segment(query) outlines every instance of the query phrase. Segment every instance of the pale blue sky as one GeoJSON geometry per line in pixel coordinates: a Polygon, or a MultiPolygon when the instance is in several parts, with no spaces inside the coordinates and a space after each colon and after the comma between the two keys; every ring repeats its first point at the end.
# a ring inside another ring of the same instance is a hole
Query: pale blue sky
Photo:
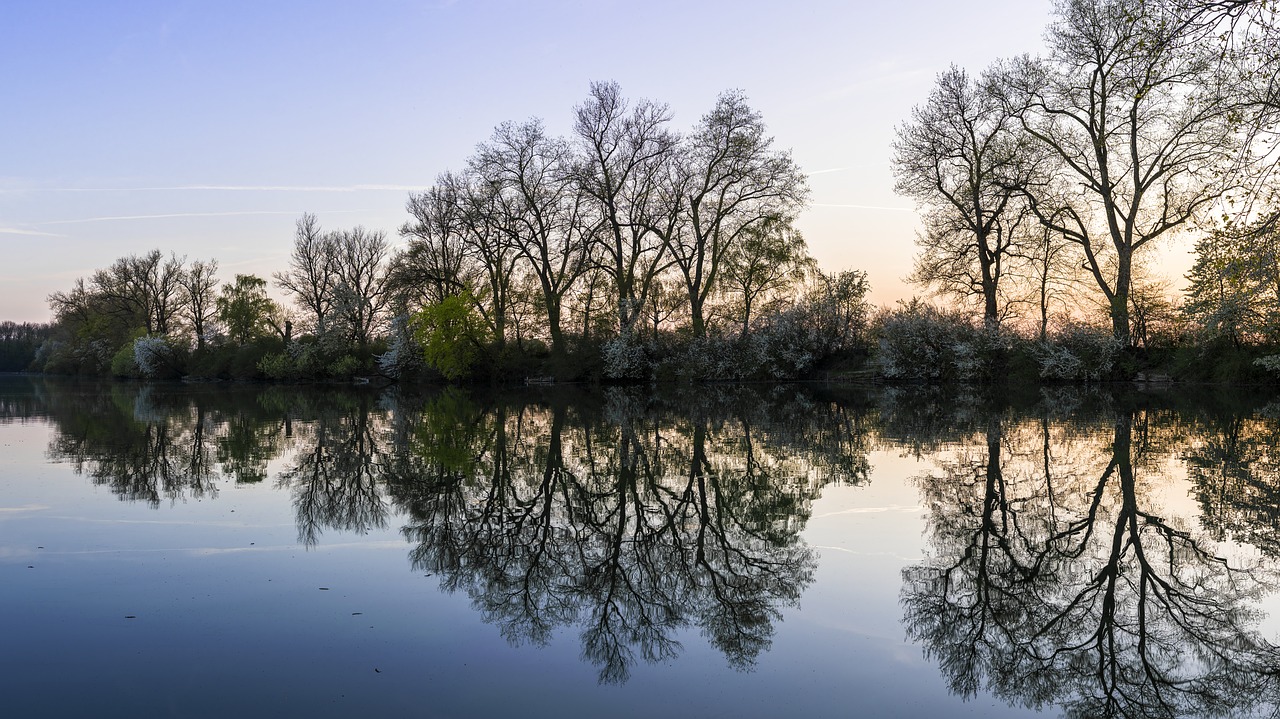
{"type": "Polygon", "coordinates": [[[790,147],[811,178],[813,205],[799,223],[819,261],[826,269],[867,269],[877,302],[887,303],[912,292],[899,281],[910,269],[916,221],[908,201],[893,196],[889,160],[894,127],[925,97],[936,74],[953,62],[976,72],[997,58],[1040,49],[1049,0],[850,2],[624,2],[556,0],[517,2],[373,0],[362,2],[127,2],[0,0],[0,319],[46,320],[46,296],[122,255],[157,249],[220,261],[224,280],[241,271],[267,275],[285,265],[297,216],[314,211],[325,227],[363,225],[396,235],[408,190],[424,188],[444,169],[458,168],[498,122],[537,117],[562,134],[592,80],[617,80],[629,97],[649,97],[671,104],[679,128],[689,127],[728,88],[743,88],[782,147],[790,147]]]}

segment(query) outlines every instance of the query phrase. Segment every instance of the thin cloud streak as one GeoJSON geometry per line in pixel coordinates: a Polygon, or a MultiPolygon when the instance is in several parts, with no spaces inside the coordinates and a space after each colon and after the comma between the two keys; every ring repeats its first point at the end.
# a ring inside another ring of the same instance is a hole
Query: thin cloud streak
{"type": "Polygon", "coordinates": [[[0,227],[0,235],[15,235],[41,237],[65,237],[65,235],[38,231],[13,228],[0,227]]]}
{"type": "MultiPolygon", "coordinates": [[[[124,221],[179,218],[195,218],[272,215],[299,215],[303,211],[291,210],[289,211],[241,211],[177,213],[146,215],[114,216],[105,216],[79,219],[51,221],[40,223],[44,225],[55,225],[78,224],[109,221],[124,221]]],[[[318,212],[314,214],[348,214],[364,212],[373,212],[373,210],[333,210],[318,212]]]]}
{"type": "Polygon", "coordinates": [[[290,192],[313,193],[342,193],[395,191],[396,192],[424,190],[430,183],[415,185],[391,184],[363,184],[344,186],[247,185],[199,185],[136,187],[113,188],[104,187],[24,188],[0,188],[0,194],[35,193],[106,193],[207,191],[214,192],[290,192]]]}
{"type": "Polygon", "coordinates": [[[811,176],[845,171],[850,168],[844,167],[836,167],[808,172],[807,174],[811,176]]]}

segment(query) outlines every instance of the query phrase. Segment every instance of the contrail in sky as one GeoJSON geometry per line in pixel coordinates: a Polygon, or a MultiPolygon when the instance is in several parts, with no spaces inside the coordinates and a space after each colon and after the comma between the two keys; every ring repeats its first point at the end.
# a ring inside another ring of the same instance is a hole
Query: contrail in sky
{"type": "Polygon", "coordinates": [[[33,236],[40,237],[63,237],[63,235],[52,233],[21,229],[0,227],[0,235],[8,234],[9,235],[33,236]]]}
{"type": "Polygon", "coordinates": [[[237,185],[194,185],[159,187],[126,187],[120,188],[96,187],[30,188],[0,188],[0,193],[23,193],[27,192],[56,193],[160,192],[199,191],[238,192],[290,192],[323,193],[348,193],[368,191],[418,191],[429,187],[431,183],[425,183],[418,185],[386,184],[365,184],[345,186],[237,185]]]}
{"type": "MultiPolygon", "coordinates": [[[[120,216],[105,216],[68,220],[59,220],[40,223],[44,225],[57,225],[90,223],[94,222],[181,218],[221,217],[242,216],[279,215],[299,215],[302,211],[294,210],[287,211],[245,211],[180,213],[120,216]]],[[[371,212],[375,210],[334,210],[318,212],[314,214],[345,214],[365,212],[371,212]]]]}

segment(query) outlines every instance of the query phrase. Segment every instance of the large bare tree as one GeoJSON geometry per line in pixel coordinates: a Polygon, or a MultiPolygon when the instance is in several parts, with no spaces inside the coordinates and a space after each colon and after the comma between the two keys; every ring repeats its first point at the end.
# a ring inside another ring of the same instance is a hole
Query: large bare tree
{"type": "Polygon", "coordinates": [[[1193,29],[1175,3],[1146,0],[1059,0],[1047,37],[1050,52],[1045,59],[1022,58],[1011,63],[1001,79],[1010,111],[1016,113],[1024,129],[1056,161],[1056,175],[1029,188],[1028,198],[1039,220],[1080,247],[1086,268],[1108,305],[1115,338],[1130,343],[1130,311],[1135,254],[1157,239],[1187,227],[1205,214],[1246,175],[1253,157],[1241,105],[1248,100],[1232,90],[1234,73],[1220,60],[1221,47],[1193,29]]]}
{"type": "Polygon", "coordinates": [[[721,95],[711,112],[704,116],[678,149],[678,161],[666,176],[659,201],[648,221],[650,230],[664,238],[688,296],[693,336],[707,336],[706,302],[715,289],[728,251],[743,234],[763,223],[793,216],[808,198],[807,180],[788,151],[775,149],[760,114],[749,106],[743,93],[731,91],[721,95]]]}
{"type": "Polygon", "coordinates": [[[207,335],[217,313],[215,288],[219,282],[216,276],[218,265],[216,258],[208,261],[193,261],[182,277],[181,296],[185,315],[195,337],[197,349],[204,349],[207,335]]]}
{"type": "Polygon", "coordinates": [[[588,239],[594,230],[584,196],[580,193],[572,171],[571,148],[566,141],[548,135],[540,120],[531,120],[523,123],[505,123],[497,127],[489,141],[480,145],[470,164],[470,169],[482,183],[496,191],[488,207],[495,213],[490,220],[524,259],[526,265],[536,278],[540,289],[553,355],[562,356],[567,349],[561,321],[564,299],[587,267],[588,239]]]}
{"type": "Polygon", "coordinates": [[[898,128],[894,149],[895,191],[914,200],[923,213],[925,229],[918,241],[920,247],[912,279],[963,299],[976,297],[981,301],[984,324],[991,329],[997,328],[1004,312],[1002,283],[1018,241],[1027,236],[1019,231],[1025,216],[1016,198],[1033,164],[1025,135],[992,88],[991,77],[972,78],[963,70],[954,66],[939,76],[927,101],[913,110],[911,120],[898,128]]]}
{"type": "Polygon", "coordinates": [[[641,314],[656,277],[669,265],[666,243],[644,222],[663,172],[673,160],[678,137],[668,126],[672,115],[666,105],[644,100],[629,107],[617,83],[594,82],[586,103],[577,107],[574,130],[577,135],[580,155],[576,175],[582,189],[595,203],[602,222],[601,231],[594,237],[601,259],[600,266],[612,281],[616,297],[617,327],[620,336],[630,334],[641,314]]]}
{"type": "Polygon", "coordinates": [[[327,331],[334,299],[334,292],[336,277],[336,251],[335,238],[322,230],[315,215],[309,213],[304,215],[296,222],[294,245],[287,270],[273,275],[276,284],[290,294],[307,315],[316,335],[323,335],[327,331]]]}

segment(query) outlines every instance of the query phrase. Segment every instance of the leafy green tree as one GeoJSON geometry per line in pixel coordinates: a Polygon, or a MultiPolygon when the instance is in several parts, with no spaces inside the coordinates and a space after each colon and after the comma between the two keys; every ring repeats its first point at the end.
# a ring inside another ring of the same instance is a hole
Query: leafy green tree
{"type": "Polygon", "coordinates": [[[244,345],[273,331],[284,337],[289,333],[281,328],[282,310],[266,293],[267,281],[254,275],[237,274],[232,284],[222,286],[221,293],[216,302],[218,315],[232,341],[240,345],[244,345]]]}
{"type": "Polygon", "coordinates": [[[1246,342],[1275,341],[1280,333],[1280,233],[1275,225],[1279,217],[1274,216],[1240,229],[1220,229],[1197,241],[1195,262],[1187,277],[1189,283],[1184,311],[1210,335],[1229,339],[1236,347],[1246,342]]]}
{"type": "Polygon", "coordinates": [[[484,332],[483,326],[473,306],[473,299],[465,293],[448,297],[419,311],[414,317],[415,337],[423,349],[425,362],[447,379],[454,380],[462,378],[469,374],[481,348],[479,341],[484,332]]]}

